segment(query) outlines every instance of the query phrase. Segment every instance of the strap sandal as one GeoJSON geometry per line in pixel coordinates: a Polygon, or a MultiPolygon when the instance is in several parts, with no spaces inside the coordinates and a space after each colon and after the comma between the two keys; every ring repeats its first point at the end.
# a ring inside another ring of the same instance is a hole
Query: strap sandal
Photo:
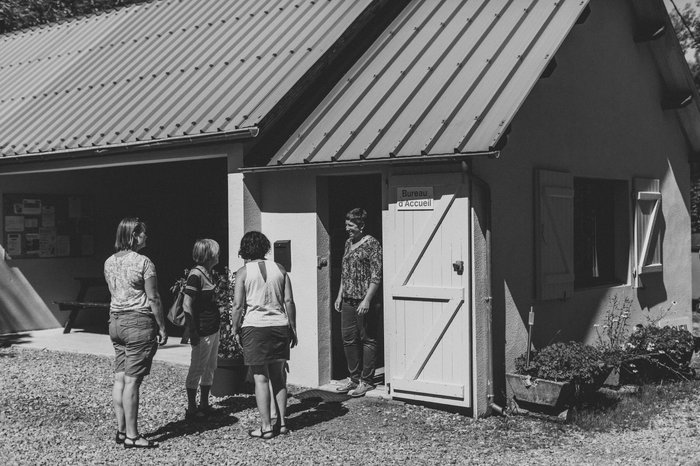
{"type": "Polygon", "coordinates": [[[277,422],[273,424],[273,428],[276,434],[287,435],[292,432],[291,431],[287,426],[285,421],[285,424],[281,424],[277,422]]]}
{"type": "Polygon", "coordinates": [[[291,431],[286,425],[283,425],[279,426],[279,434],[283,435],[287,435],[291,433],[291,431]]]}
{"type": "Polygon", "coordinates": [[[126,433],[117,430],[115,436],[115,443],[119,445],[124,443],[126,437],[126,433]]]}
{"type": "Polygon", "coordinates": [[[138,437],[133,438],[126,436],[123,444],[125,449],[132,448],[157,448],[160,444],[147,439],[141,435],[136,436],[138,437]],[[136,443],[141,439],[146,440],[147,443],[143,444],[136,443]]]}
{"type": "Polygon", "coordinates": [[[269,430],[264,432],[261,426],[260,428],[248,431],[248,435],[253,438],[256,438],[266,440],[272,439],[275,436],[274,429],[269,430]]]}

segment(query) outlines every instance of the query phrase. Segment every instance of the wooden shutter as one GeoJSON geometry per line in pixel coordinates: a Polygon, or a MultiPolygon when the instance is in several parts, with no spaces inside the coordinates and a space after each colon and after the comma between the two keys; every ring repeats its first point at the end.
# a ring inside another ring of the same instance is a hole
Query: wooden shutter
{"type": "Polygon", "coordinates": [[[661,202],[660,181],[656,179],[648,179],[636,178],[634,182],[635,217],[634,224],[634,268],[633,273],[634,287],[641,287],[640,277],[644,274],[662,271],[661,238],[659,231],[659,221],[661,213],[661,202]]]}
{"type": "Polygon", "coordinates": [[[573,200],[574,196],[573,177],[570,173],[544,170],[537,170],[536,175],[536,230],[535,235],[536,257],[536,284],[537,298],[541,300],[564,299],[572,296],[574,287],[573,244],[574,240],[573,229],[573,200]]]}

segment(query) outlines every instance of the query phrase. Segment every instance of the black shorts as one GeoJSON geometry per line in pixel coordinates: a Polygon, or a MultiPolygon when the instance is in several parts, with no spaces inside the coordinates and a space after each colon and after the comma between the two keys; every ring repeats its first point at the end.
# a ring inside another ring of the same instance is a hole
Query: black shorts
{"type": "Polygon", "coordinates": [[[288,326],[261,327],[252,327],[248,326],[242,328],[242,345],[245,365],[251,366],[256,365],[264,365],[279,361],[285,361],[290,359],[290,334],[288,326]]]}

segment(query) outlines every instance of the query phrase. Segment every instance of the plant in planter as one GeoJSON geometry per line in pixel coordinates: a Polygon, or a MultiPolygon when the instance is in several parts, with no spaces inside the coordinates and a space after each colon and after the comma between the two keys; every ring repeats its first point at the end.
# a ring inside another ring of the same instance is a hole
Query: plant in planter
{"type": "Polygon", "coordinates": [[[552,344],[532,353],[530,363],[527,364],[526,355],[522,355],[515,360],[515,374],[506,374],[507,380],[517,402],[523,402],[563,409],[577,402],[585,395],[594,391],[601,386],[611,369],[603,351],[593,346],[577,342],[560,342],[552,344]]]}
{"type": "Polygon", "coordinates": [[[215,294],[221,310],[221,324],[217,366],[211,391],[214,396],[226,396],[241,393],[252,393],[252,384],[247,382],[248,367],[243,364],[243,352],[233,333],[233,323],[231,319],[235,285],[235,273],[226,267],[223,273],[213,271],[213,280],[215,284],[215,294]]]}

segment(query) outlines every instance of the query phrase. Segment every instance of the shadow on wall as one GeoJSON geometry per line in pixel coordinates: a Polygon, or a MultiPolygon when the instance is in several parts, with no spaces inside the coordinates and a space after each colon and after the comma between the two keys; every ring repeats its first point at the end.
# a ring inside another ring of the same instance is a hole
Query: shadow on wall
{"type": "Polygon", "coordinates": [[[14,333],[28,330],[60,327],[59,323],[41,298],[19,269],[15,267],[10,267],[4,259],[5,251],[0,246],[0,286],[0,334],[14,333]]]}

